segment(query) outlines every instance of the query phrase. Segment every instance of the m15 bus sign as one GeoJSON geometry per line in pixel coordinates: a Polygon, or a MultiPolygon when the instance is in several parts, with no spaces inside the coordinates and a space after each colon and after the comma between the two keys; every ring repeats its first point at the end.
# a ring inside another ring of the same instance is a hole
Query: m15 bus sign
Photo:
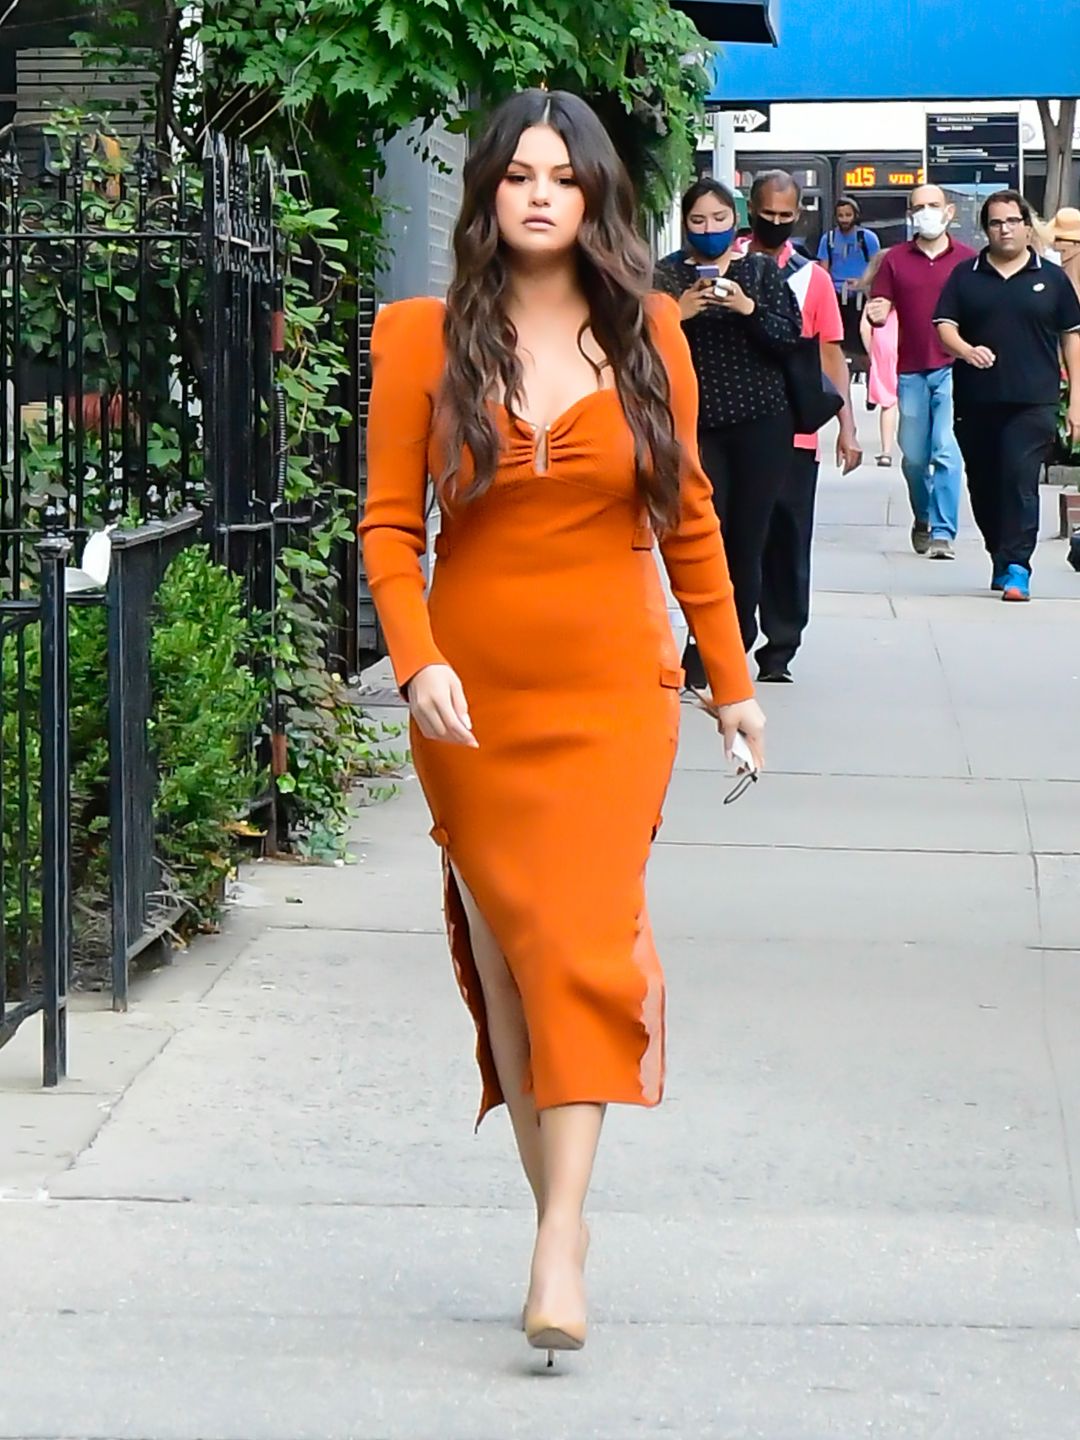
{"type": "Polygon", "coordinates": [[[925,170],[921,167],[914,169],[888,169],[875,163],[860,163],[844,169],[843,188],[848,191],[878,189],[911,189],[918,185],[925,183],[925,170]]]}

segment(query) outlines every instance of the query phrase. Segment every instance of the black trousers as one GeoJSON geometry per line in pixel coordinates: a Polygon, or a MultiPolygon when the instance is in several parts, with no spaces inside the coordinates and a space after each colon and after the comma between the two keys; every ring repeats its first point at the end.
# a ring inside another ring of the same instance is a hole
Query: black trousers
{"type": "Polygon", "coordinates": [[[1029,570],[1037,542],[1040,515],[1039,498],[1040,476],[1056,431],[1056,405],[975,404],[956,409],[955,432],[965,463],[969,491],[976,522],[992,559],[995,573],[1000,574],[1008,565],[1019,565],[1029,570]]]}
{"type": "MultiPolygon", "coordinates": [[[[721,526],[744,647],[749,651],[757,636],[757,615],[762,579],[762,556],[774,503],[788,467],[793,447],[793,420],[786,409],[782,414],[698,432],[702,464],[713,486],[713,501],[721,526]]],[[[682,657],[688,683],[700,688],[706,684],[705,672],[696,646],[691,638],[682,657]]]]}
{"type": "Polygon", "coordinates": [[[759,668],[765,672],[787,668],[796,653],[809,620],[811,597],[811,550],[819,464],[815,450],[793,449],[791,462],[781,484],[771,518],[763,557],[760,620],[766,643],[755,652],[759,668]]]}

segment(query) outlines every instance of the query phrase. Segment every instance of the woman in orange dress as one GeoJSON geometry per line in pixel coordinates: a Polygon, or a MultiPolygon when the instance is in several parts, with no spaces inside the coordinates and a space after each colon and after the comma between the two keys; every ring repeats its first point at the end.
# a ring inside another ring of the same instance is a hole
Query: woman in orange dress
{"type": "Polygon", "coordinates": [[[606,1103],[657,1104],[662,1096],[665,990],[644,904],[644,871],[676,753],[681,672],[653,554],[654,536],[700,647],[727,752],[741,729],[761,763],[764,719],[752,695],[719,529],[696,448],[696,380],[674,301],[650,294],[651,259],[635,228],[635,199],[625,170],[595,113],[576,96],[531,90],[502,103],[470,155],[455,240],[456,272],[446,303],[421,298],[384,307],[373,332],[364,559],[396,675],[409,702],[414,760],[444,856],[447,924],[458,982],[476,1023],[483,1090],[480,1117],[505,1100],[539,1217],[524,1321],[529,1344],[550,1351],[581,1348],[586,1327],[584,1205],[606,1103]],[[429,476],[442,509],[433,582],[425,601],[423,573],[429,476]]]}

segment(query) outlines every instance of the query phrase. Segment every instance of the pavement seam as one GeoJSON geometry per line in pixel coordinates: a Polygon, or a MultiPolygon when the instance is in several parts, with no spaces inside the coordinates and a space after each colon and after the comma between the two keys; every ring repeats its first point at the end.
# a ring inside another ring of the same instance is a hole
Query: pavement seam
{"type": "Polygon", "coordinates": [[[1060,1075],[1049,1024],[1048,969],[1048,952],[1045,948],[1040,951],[1040,1028],[1055,1093],[1059,1126],[1075,1235],[1080,1241],[1080,1199],[1077,1188],[1076,1168],[1070,1144],[1068,1122],[1060,1075]]]}
{"type": "MultiPolygon", "coordinates": [[[[1048,948],[1040,944],[1040,1030],[1054,1088],[1075,1235],[1080,1241],[1080,1195],[1078,1195],[1076,1170],[1070,1145],[1068,1123],[1064,1096],[1049,1023],[1048,970],[1048,948]]],[[[1044,940],[1043,911],[1039,857],[1060,852],[1037,851],[1024,782],[1017,782],[1028,838],[1029,852],[1032,865],[1036,907],[1036,918],[1039,941],[1044,940]]]]}
{"type": "MultiPolygon", "coordinates": [[[[1068,777],[1051,779],[1027,775],[923,774],[901,774],[879,771],[803,770],[771,768],[766,772],[769,777],[784,778],[833,780],[838,779],[892,781],[899,785],[914,783],[941,783],[955,785],[1003,785],[1010,784],[1033,785],[1057,785],[1080,786],[1080,780],[1068,777]]],[[[718,766],[699,766],[679,763],[678,774],[723,774],[718,766]]]]}
{"type": "Polygon", "coordinates": [[[938,663],[944,689],[948,702],[949,713],[963,754],[969,777],[974,778],[974,773],[969,752],[965,743],[963,732],[956,709],[953,691],[949,683],[948,672],[941,654],[933,620],[928,620],[926,623],[934,653],[938,663]]]}
{"type": "MultiPolygon", "coordinates": [[[[706,848],[784,851],[808,851],[814,853],[923,855],[1028,858],[1030,853],[1025,850],[983,849],[965,846],[952,848],[924,846],[870,845],[850,845],[772,841],[722,840],[662,840],[658,838],[653,848],[683,849],[688,848],[706,848]]],[[[1038,853],[1044,856],[1071,858],[1080,855],[1080,850],[1045,850],[1038,853]]],[[[1040,919],[1038,928],[1041,943],[1042,929],[1040,919]]],[[[1040,943],[1033,948],[1043,948],[1040,943]]],[[[297,927],[275,927],[285,929],[297,927]]]]}
{"type": "Polygon", "coordinates": [[[162,1023],[168,1031],[162,1036],[162,1042],[124,1082],[91,1134],[69,1158],[66,1164],[46,1180],[46,1192],[53,1181],[72,1172],[84,1156],[90,1153],[114,1118],[132,1087],[166,1051],[180,1033],[190,1028],[197,1014],[196,1007],[205,1003],[217,984],[250,949],[259,936],[251,934],[240,946],[234,955],[225,962],[200,993],[191,1007],[194,1016],[184,1024],[174,1024],[163,1017],[162,1023]]]}
{"type": "MultiPolygon", "coordinates": [[[[1039,853],[1036,847],[1023,781],[1017,783],[1028,842],[1028,854],[1031,859],[1036,910],[1036,919],[1038,938],[1041,943],[1044,938],[1043,914],[1041,884],[1041,877],[1039,867],[1039,853]]],[[[1056,854],[1062,853],[1046,851],[1041,853],[1056,854]]]]}
{"type": "Polygon", "coordinates": [[[392,927],[335,925],[315,922],[299,923],[289,925],[267,925],[265,933],[284,935],[295,933],[353,934],[364,935],[413,936],[445,936],[444,927],[413,927],[402,929],[392,927]]]}
{"type": "MultiPolygon", "coordinates": [[[[966,1332],[981,1334],[1002,1334],[1061,1335],[1080,1334],[1080,1323],[1058,1323],[966,1321],[808,1319],[804,1320],[775,1320],[734,1318],[722,1321],[710,1316],[699,1319],[659,1320],[626,1317],[618,1319],[597,1319],[589,1328],[602,1331],[649,1329],[654,1330],[762,1331],[792,1333],[809,1331],[856,1330],[871,1332],[893,1331],[966,1332]]],[[[353,1311],[255,1311],[248,1309],[229,1311],[218,1308],[214,1319],[264,1319],[271,1316],[283,1321],[304,1321],[320,1325],[329,1321],[366,1323],[377,1318],[386,1323],[390,1315],[353,1311]]],[[[509,1317],[502,1314],[471,1317],[401,1311],[392,1318],[401,1325],[427,1320],[432,1324],[477,1328],[504,1328],[509,1317]]],[[[108,1318],[116,1313],[104,1307],[79,1311],[66,1310],[55,1313],[62,1319],[108,1318]]],[[[180,1319],[176,1313],[127,1308],[126,1314],[147,1316],[165,1313],[180,1319]]],[[[50,1312],[19,1310],[11,1312],[15,1317],[32,1318],[50,1312]]],[[[14,1440],[27,1440],[23,1435],[14,1440]]]]}

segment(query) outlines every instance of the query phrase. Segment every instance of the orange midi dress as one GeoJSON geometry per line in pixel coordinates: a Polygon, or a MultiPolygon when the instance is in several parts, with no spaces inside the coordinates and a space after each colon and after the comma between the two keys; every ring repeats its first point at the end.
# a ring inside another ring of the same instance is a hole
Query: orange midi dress
{"type": "MultiPolygon", "coordinates": [[[[420,298],[384,307],[375,323],[368,435],[368,492],[361,532],[365,565],[399,686],[431,662],[451,664],[462,681],[479,750],[428,740],[412,725],[413,761],[434,819],[432,837],[443,849],[447,927],[458,983],[476,1024],[483,1091],[478,1121],[503,1099],[487,1035],[483,999],[454,868],[494,932],[522,997],[531,1064],[525,1082],[539,1109],[575,1102],[659,1103],[664,1077],[664,983],[644,903],[645,866],[675,759],[682,675],[653,551],[654,534],[635,487],[633,439],[614,388],[588,393],[556,419],[541,445],[531,426],[496,407],[504,452],[492,487],[478,499],[444,503],[430,593],[422,575],[429,478],[442,472],[437,406],[444,365],[444,306],[420,298]]],[[[693,627],[716,703],[731,703],[752,695],[719,528],[696,442],[697,384],[675,302],[658,295],[648,301],[649,324],[670,376],[673,412],[683,452],[681,521],[659,544],[676,596],[693,627]]]]}

